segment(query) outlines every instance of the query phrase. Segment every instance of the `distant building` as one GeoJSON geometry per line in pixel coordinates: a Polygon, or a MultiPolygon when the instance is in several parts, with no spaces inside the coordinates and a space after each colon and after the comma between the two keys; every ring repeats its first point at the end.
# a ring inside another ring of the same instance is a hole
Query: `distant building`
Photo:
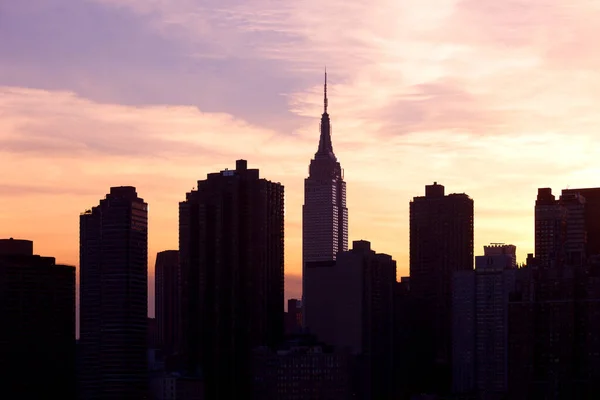
{"type": "Polygon", "coordinates": [[[354,241],[352,250],[338,253],[336,262],[330,267],[322,267],[313,272],[315,293],[323,306],[311,314],[312,325],[310,333],[315,335],[318,339],[339,349],[346,349],[360,360],[360,378],[354,382],[360,386],[356,389],[369,398],[385,400],[391,396],[392,387],[393,357],[394,288],[396,281],[396,263],[389,255],[375,253],[367,241],[354,241]]]}
{"type": "Polygon", "coordinates": [[[0,239],[0,246],[0,340],[0,374],[2,398],[37,399],[47,398],[50,393],[52,397],[68,400],[74,400],[76,395],[75,290],[75,268],[71,266],[57,265],[53,257],[43,257],[33,254],[33,242],[28,240],[0,239]]]}
{"type": "Polygon", "coordinates": [[[257,346],[275,346],[283,340],[284,318],[284,189],[282,185],[259,177],[259,169],[248,169],[246,160],[237,160],[235,169],[208,174],[207,179],[198,182],[198,189],[186,194],[186,200],[180,203],[179,220],[180,257],[182,280],[182,309],[184,354],[188,355],[186,373],[192,375],[203,373],[206,379],[206,395],[210,400],[244,398],[251,392],[251,350],[257,346]]]}
{"type": "Polygon", "coordinates": [[[472,394],[477,400],[501,400],[506,398],[508,387],[508,321],[509,297],[516,288],[516,247],[512,245],[496,244],[484,247],[484,255],[476,257],[476,271],[458,271],[453,276],[453,329],[452,333],[453,347],[453,393],[460,395],[472,394]]]}
{"type": "Polygon", "coordinates": [[[333,151],[331,123],[327,108],[328,104],[327,93],[327,76],[325,73],[324,98],[324,108],[320,124],[320,136],[318,149],[310,163],[309,170],[309,176],[305,179],[302,227],[303,265],[302,286],[303,328],[312,329],[313,321],[312,314],[324,306],[319,297],[319,285],[318,278],[312,275],[319,275],[319,268],[329,268],[334,262],[338,253],[348,250],[348,210],[346,204],[346,185],[343,174],[343,170],[333,151]]]}
{"type": "Polygon", "coordinates": [[[167,250],[158,253],[155,266],[155,311],[157,324],[158,344],[165,356],[170,356],[180,351],[181,333],[181,321],[180,317],[181,307],[181,286],[179,262],[179,251],[175,250],[167,250]]]}
{"type": "Polygon", "coordinates": [[[158,349],[159,339],[158,329],[157,322],[156,318],[148,318],[148,328],[147,332],[148,336],[147,344],[148,348],[154,349],[158,349]]]}
{"type": "Polygon", "coordinates": [[[563,189],[560,198],[556,199],[550,188],[539,188],[535,208],[535,257],[537,265],[543,268],[560,267],[564,265],[581,265],[586,264],[589,258],[596,255],[600,255],[600,216],[600,188],[563,189]]]}
{"type": "Polygon", "coordinates": [[[346,400],[352,398],[351,379],[352,356],[346,351],[340,351],[318,342],[313,338],[300,336],[285,343],[279,350],[275,351],[264,347],[256,349],[253,356],[253,368],[254,372],[253,393],[252,399],[257,400],[267,399],[272,400],[319,400],[323,399],[332,400],[346,400]]]}
{"type": "Polygon", "coordinates": [[[294,334],[298,334],[302,332],[302,304],[301,300],[295,299],[289,299],[287,305],[288,303],[288,310],[285,314],[285,326],[286,324],[285,332],[287,335],[294,334]]]}
{"type": "Polygon", "coordinates": [[[148,336],[147,283],[148,215],[147,204],[138,196],[135,187],[111,187],[105,199],[100,200],[100,204],[80,215],[80,342],[82,359],[81,386],[83,400],[99,399],[146,399],[148,394],[148,362],[147,358],[148,336]]]}
{"type": "Polygon", "coordinates": [[[425,196],[414,198],[410,205],[410,293],[419,308],[414,325],[419,332],[417,336],[418,359],[414,361],[414,378],[410,382],[415,393],[422,393],[448,395],[451,390],[452,348],[452,277],[456,271],[473,271],[474,209],[474,202],[467,194],[455,194],[445,195],[444,186],[435,183],[425,187],[425,196]]]}
{"type": "Polygon", "coordinates": [[[562,244],[566,231],[566,214],[553,194],[550,188],[539,188],[535,206],[535,256],[538,263],[546,267],[562,262],[562,244]]]}
{"type": "Polygon", "coordinates": [[[153,376],[150,383],[151,391],[151,400],[203,400],[206,398],[204,394],[204,383],[202,379],[198,377],[187,377],[177,373],[158,373],[153,376]]]}

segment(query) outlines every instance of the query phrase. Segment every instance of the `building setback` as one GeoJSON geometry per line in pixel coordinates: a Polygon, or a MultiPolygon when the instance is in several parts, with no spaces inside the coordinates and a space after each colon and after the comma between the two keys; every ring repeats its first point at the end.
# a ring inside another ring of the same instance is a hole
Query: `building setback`
{"type": "Polygon", "coordinates": [[[50,397],[68,400],[76,400],[75,359],[75,268],[71,266],[57,265],[53,257],[42,257],[33,254],[33,242],[26,240],[2,239],[0,243],[0,318],[2,325],[0,332],[0,373],[2,384],[2,392],[7,398],[40,399],[50,397]]]}
{"type": "Polygon", "coordinates": [[[220,399],[245,398],[251,394],[251,350],[258,346],[275,346],[283,340],[284,317],[284,190],[283,185],[259,178],[259,169],[248,169],[246,160],[237,160],[235,169],[209,174],[205,180],[198,182],[198,189],[186,194],[186,201],[180,203],[179,223],[180,257],[182,280],[182,327],[184,351],[187,356],[187,374],[201,374],[205,377],[207,398],[213,400],[220,399]]]}
{"type": "Polygon", "coordinates": [[[410,204],[410,287],[411,295],[419,309],[415,324],[419,339],[419,357],[414,362],[412,385],[414,390],[420,393],[448,394],[451,389],[451,340],[452,314],[451,310],[452,298],[452,277],[455,271],[473,270],[473,225],[474,207],[473,200],[466,194],[444,194],[444,186],[435,183],[427,186],[423,197],[415,197],[410,204]]]}
{"type": "Polygon", "coordinates": [[[94,399],[145,399],[148,395],[147,331],[148,327],[147,308],[148,215],[147,204],[138,196],[134,187],[111,187],[109,194],[99,204],[80,215],[80,338],[82,371],[80,376],[81,398],[85,400],[94,399]]]}
{"type": "Polygon", "coordinates": [[[303,326],[310,331],[313,323],[312,312],[324,306],[319,298],[317,278],[313,276],[318,274],[318,269],[331,266],[334,262],[338,253],[348,249],[348,211],[346,205],[346,184],[343,179],[343,171],[333,151],[330,119],[327,109],[328,105],[327,92],[327,74],[325,74],[324,99],[324,111],[321,118],[319,147],[314,157],[310,162],[309,175],[305,180],[303,216],[303,326]]]}

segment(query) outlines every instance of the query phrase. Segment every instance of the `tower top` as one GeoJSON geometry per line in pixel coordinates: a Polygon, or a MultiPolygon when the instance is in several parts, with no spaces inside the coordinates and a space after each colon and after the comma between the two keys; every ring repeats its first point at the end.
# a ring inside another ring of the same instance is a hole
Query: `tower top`
{"type": "Polygon", "coordinates": [[[324,113],[327,114],[328,103],[327,92],[327,71],[325,66],[324,81],[324,113]]]}

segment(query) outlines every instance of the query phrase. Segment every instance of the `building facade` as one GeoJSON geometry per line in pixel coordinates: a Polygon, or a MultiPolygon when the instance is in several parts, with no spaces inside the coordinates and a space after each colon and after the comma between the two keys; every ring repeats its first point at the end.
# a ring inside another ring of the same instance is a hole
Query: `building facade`
{"type": "Polygon", "coordinates": [[[328,102],[327,95],[327,77],[325,73],[324,100],[324,111],[321,117],[319,146],[314,158],[310,161],[309,176],[305,180],[303,214],[303,311],[304,327],[310,330],[312,322],[311,312],[323,306],[320,300],[313,272],[319,268],[331,266],[335,260],[338,253],[348,249],[348,211],[346,205],[346,184],[343,178],[343,171],[334,153],[331,138],[331,124],[329,115],[327,111],[328,102]]]}
{"type": "Polygon", "coordinates": [[[285,314],[285,331],[286,335],[302,333],[302,304],[301,300],[297,299],[289,299],[287,303],[288,307],[288,310],[285,314]]]}
{"type": "Polygon", "coordinates": [[[336,262],[330,267],[321,267],[314,270],[315,287],[318,291],[322,306],[314,310],[312,317],[313,325],[311,331],[319,340],[336,348],[348,350],[356,358],[359,370],[356,390],[361,399],[389,399],[392,391],[393,353],[394,288],[396,283],[396,262],[388,255],[375,253],[367,241],[355,241],[351,250],[339,253],[336,262]]]}
{"type": "Polygon", "coordinates": [[[425,196],[414,198],[410,204],[410,291],[419,308],[415,328],[419,330],[419,343],[414,344],[419,347],[420,355],[416,365],[415,378],[411,383],[417,393],[430,393],[446,395],[451,391],[452,347],[452,278],[455,271],[473,271],[473,227],[474,207],[473,200],[465,194],[455,194],[445,195],[445,187],[436,183],[426,186],[425,196]]]}
{"type": "Polygon", "coordinates": [[[186,201],[180,203],[179,224],[180,258],[182,282],[182,326],[184,352],[187,356],[186,373],[191,376],[202,374],[206,382],[206,396],[212,400],[236,398],[245,398],[251,391],[251,350],[257,346],[275,346],[283,340],[284,317],[284,190],[283,185],[259,178],[259,169],[248,169],[246,160],[237,160],[235,169],[209,174],[206,180],[198,181],[198,189],[186,194],[186,201]]]}
{"type": "Polygon", "coordinates": [[[155,310],[159,348],[162,350],[163,356],[169,356],[179,352],[181,339],[180,332],[181,328],[180,311],[181,306],[180,285],[179,250],[167,250],[158,253],[155,266],[155,310]]]}
{"type": "Polygon", "coordinates": [[[49,394],[53,397],[69,400],[76,400],[75,281],[75,268],[71,266],[57,265],[53,257],[43,257],[33,254],[33,242],[27,240],[1,239],[0,244],[0,318],[2,325],[0,332],[0,373],[2,384],[2,393],[8,398],[47,398],[49,394]]]}
{"type": "Polygon", "coordinates": [[[287,341],[275,351],[264,347],[255,349],[253,353],[253,374],[254,382],[252,399],[257,400],[267,399],[272,400],[346,400],[352,398],[352,356],[346,351],[337,350],[310,337],[299,336],[287,341]]]}
{"type": "Polygon", "coordinates": [[[81,399],[146,399],[148,394],[148,365],[147,356],[148,334],[147,286],[148,272],[148,215],[147,204],[139,197],[134,186],[113,187],[100,204],[80,215],[80,338],[82,370],[80,376],[81,399]]]}
{"type": "Polygon", "coordinates": [[[457,271],[453,277],[453,328],[452,332],[453,352],[453,393],[460,395],[470,395],[479,400],[500,400],[506,398],[508,387],[508,320],[509,298],[516,288],[516,247],[512,245],[494,244],[490,246],[484,246],[484,256],[476,256],[476,267],[474,271],[457,271]]]}

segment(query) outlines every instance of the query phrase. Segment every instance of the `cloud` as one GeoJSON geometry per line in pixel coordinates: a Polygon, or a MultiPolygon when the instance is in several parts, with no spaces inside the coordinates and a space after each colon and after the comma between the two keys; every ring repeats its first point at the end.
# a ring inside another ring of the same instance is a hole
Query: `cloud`
{"type": "Polygon", "coordinates": [[[399,261],[399,274],[405,274],[408,266],[408,202],[434,180],[446,185],[447,192],[466,192],[476,200],[476,255],[485,243],[500,241],[516,243],[521,258],[533,248],[533,203],[537,187],[595,186],[599,172],[596,139],[600,121],[597,111],[600,59],[594,50],[600,12],[597,2],[522,0],[500,1],[445,0],[353,2],[308,0],[300,2],[256,1],[128,0],[50,0],[42,2],[11,2],[3,8],[0,48],[0,166],[13,172],[0,179],[0,183],[17,194],[0,198],[0,225],[49,243],[43,250],[64,256],[72,264],[76,258],[78,212],[96,203],[111,185],[133,184],[151,205],[151,253],[177,244],[177,201],[209,172],[232,166],[235,158],[247,158],[265,177],[286,184],[286,268],[291,274],[300,272],[302,184],[317,144],[318,118],[322,109],[322,71],[327,64],[334,147],[348,180],[351,239],[370,238],[376,251],[392,253],[399,261]],[[52,193],[34,193],[32,181],[65,191],[60,203],[52,193]],[[38,206],[52,200],[52,213],[38,206]],[[69,195],[72,186],[84,191],[69,195]]]}

